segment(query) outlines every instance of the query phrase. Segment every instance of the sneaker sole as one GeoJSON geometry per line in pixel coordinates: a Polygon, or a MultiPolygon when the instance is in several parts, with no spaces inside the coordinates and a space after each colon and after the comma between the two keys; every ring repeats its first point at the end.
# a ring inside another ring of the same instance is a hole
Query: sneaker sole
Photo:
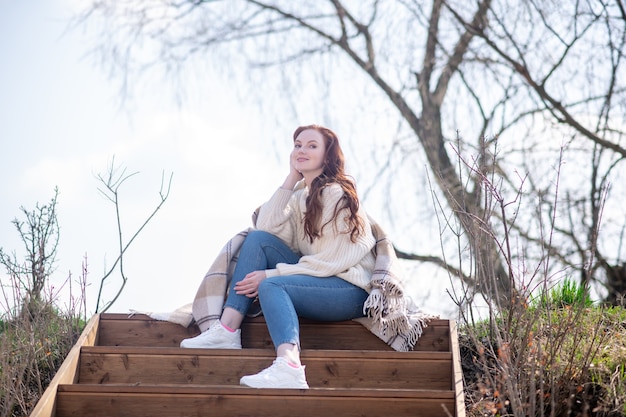
{"type": "Polygon", "coordinates": [[[309,388],[308,384],[304,386],[273,386],[269,387],[265,386],[260,387],[251,385],[243,381],[245,377],[240,380],[240,385],[243,386],[256,389],[309,389],[309,388]]]}
{"type": "Polygon", "coordinates": [[[206,349],[226,349],[239,350],[243,348],[241,346],[223,345],[209,345],[211,346],[187,345],[181,343],[180,346],[181,348],[185,348],[206,349]]]}

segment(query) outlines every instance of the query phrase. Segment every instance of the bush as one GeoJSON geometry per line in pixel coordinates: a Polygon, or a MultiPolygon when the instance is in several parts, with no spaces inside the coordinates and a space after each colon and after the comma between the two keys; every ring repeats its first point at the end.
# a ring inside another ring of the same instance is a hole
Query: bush
{"type": "MultiPolygon", "coordinates": [[[[499,249],[497,256],[485,257],[474,265],[463,264],[472,256],[459,256],[459,265],[450,269],[465,274],[461,291],[456,290],[454,300],[460,307],[460,341],[465,388],[467,416],[594,416],[601,417],[626,416],[625,371],[623,365],[626,361],[626,325],[624,309],[595,307],[585,286],[577,283],[560,271],[552,269],[550,243],[554,236],[554,207],[544,216],[538,206],[537,223],[533,229],[538,241],[546,243],[540,251],[532,251],[523,247],[515,247],[517,233],[524,233],[532,227],[527,224],[518,227],[517,209],[523,198],[523,186],[508,202],[500,191],[495,172],[488,176],[468,165],[473,175],[480,176],[484,193],[482,217],[473,216],[474,227],[468,232],[451,222],[441,221],[458,241],[456,247],[481,248],[487,238],[493,240],[499,249]],[[497,296],[490,296],[486,289],[498,289],[497,296]],[[465,285],[478,280],[479,285],[465,285]],[[506,281],[508,286],[498,285],[506,281]]],[[[596,242],[589,241],[592,253],[596,242]]]]}
{"type": "Polygon", "coordinates": [[[0,362],[0,416],[6,417],[28,416],[31,412],[82,331],[85,321],[70,314],[61,312],[48,303],[40,309],[29,314],[18,314],[11,317],[5,317],[0,326],[0,349],[3,353],[0,362]]]}
{"type": "Polygon", "coordinates": [[[569,307],[557,310],[534,308],[521,309],[516,311],[514,320],[484,321],[460,328],[460,340],[465,386],[466,403],[469,416],[549,416],[553,415],[620,416],[626,415],[626,391],[623,365],[626,361],[626,310],[619,308],[606,309],[599,307],[590,309],[569,307]]]}

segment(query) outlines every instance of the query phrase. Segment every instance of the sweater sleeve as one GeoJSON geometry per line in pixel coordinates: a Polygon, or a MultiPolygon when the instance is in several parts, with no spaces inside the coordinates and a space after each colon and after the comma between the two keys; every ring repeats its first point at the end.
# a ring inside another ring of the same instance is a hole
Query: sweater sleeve
{"type": "MultiPolygon", "coordinates": [[[[373,238],[366,233],[360,234],[355,242],[351,242],[349,224],[346,220],[347,210],[339,210],[334,221],[335,208],[338,203],[341,207],[344,191],[339,185],[335,184],[324,189],[323,194],[324,205],[321,224],[325,225],[322,230],[322,235],[313,242],[311,252],[301,257],[298,263],[294,264],[278,263],[275,270],[266,270],[267,276],[301,274],[322,277],[334,276],[345,271],[358,264],[371,250],[375,243],[373,238]]],[[[366,218],[364,218],[365,230],[371,230],[366,218]]]]}
{"type": "Polygon", "coordinates": [[[292,199],[293,191],[279,187],[269,200],[260,207],[256,222],[256,229],[264,231],[273,234],[285,242],[292,250],[297,251],[295,243],[295,237],[296,231],[294,223],[294,206],[289,204],[292,199]]]}

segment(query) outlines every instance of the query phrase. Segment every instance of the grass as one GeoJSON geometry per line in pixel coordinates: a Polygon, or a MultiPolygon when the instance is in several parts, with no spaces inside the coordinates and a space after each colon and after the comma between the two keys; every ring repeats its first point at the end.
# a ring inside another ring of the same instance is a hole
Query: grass
{"type": "Polygon", "coordinates": [[[579,284],[567,277],[560,283],[547,291],[542,291],[540,295],[531,303],[534,307],[541,308],[564,308],[570,306],[580,306],[586,308],[592,307],[593,303],[588,291],[585,287],[579,284]]]}

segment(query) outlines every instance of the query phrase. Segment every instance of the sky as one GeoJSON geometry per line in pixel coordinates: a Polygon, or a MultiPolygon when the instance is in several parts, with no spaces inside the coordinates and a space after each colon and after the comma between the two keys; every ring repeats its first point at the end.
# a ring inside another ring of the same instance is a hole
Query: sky
{"type": "MultiPolygon", "coordinates": [[[[53,283],[58,291],[69,274],[78,280],[84,256],[88,263],[87,301],[93,311],[101,278],[117,256],[117,230],[114,205],[101,195],[97,174],[106,174],[111,163],[130,174],[136,172],[120,189],[123,236],[125,243],[158,204],[161,179],[173,174],[170,194],[165,204],[132,245],[126,255],[127,285],[111,311],[168,311],[190,302],[201,279],[221,247],[231,236],[250,225],[250,215],[256,206],[268,198],[287,172],[281,165],[275,149],[269,149],[266,142],[255,140],[257,127],[252,109],[246,109],[226,91],[211,89],[211,99],[191,99],[183,106],[157,88],[134,96],[131,103],[122,103],[116,80],[110,78],[88,55],[89,43],[81,30],[67,30],[69,19],[76,9],[72,2],[59,0],[19,2],[0,0],[0,196],[0,246],[10,253],[23,254],[21,241],[11,220],[24,218],[19,207],[33,210],[36,204],[48,204],[58,186],[58,216],[60,227],[60,240],[53,283]]],[[[113,295],[120,284],[119,274],[107,279],[105,294],[113,295]]],[[[289,135],[285,135],[285,147],[289,149],[289,135]]]]}
{"type": "MultiPolygon", "coordinates": [[[[99,191],[102,185],[97,179],[111,164],[134,174],[119,188],[124,243],[128,241],[160,201],[161,179],[173,174],[170,195],[160,211],[135,240],[125,256],[126,286],[110,311],[170,311],[192,301],[201,280],[217,253],[230,237],[251,225],[250,213],[270,196],[287,175],[291,132],[271,132],[275,137],[267,138],[267,121],[261,120],[258,109],[237,99],[226,83],[217,81],[209,74],[196,80],[182,105],[160,79],[144,79],[132,96],[123,101],[119,92],[119,79],[111,78],[89,53],[92,38],[81,29],[68,30],[69,20],[82,4],[76,0],[34,0],[26,2],[0,0],[0,247],[23,258],[22,245],[12,219],[24,220],[20,207],[30,210],[51,200],[56,186],[59,192],[57,213],[61,230],[52,292],[59,292],[60,303],[71,304],[72,300],[67,294],[67,276],[77,283],[85,256],[87,260],[87,316],[94,312],[100,281],[119,253],[115,208],[99,191]]],[[[441,303],[446,294],[447,277],[440,284],[425,310],[444,315],[454,308],[451,302],[441,303]]],[[[107,280],[102,301],[108,301],[119,289],[122,281],[117,271],[107,280]]],[[[5,294],[0,305],[10,305],[10,297],[5,294]]],[[[293,126],[319,121],[306,118],[293,126]]],[[[430,295],[422,282],[421,296],[430,295]]],[[[423,277],[430,285],[432,274],[423,277]]],[[[8,277],[0,270],[3,284],[8,277]]]]}

